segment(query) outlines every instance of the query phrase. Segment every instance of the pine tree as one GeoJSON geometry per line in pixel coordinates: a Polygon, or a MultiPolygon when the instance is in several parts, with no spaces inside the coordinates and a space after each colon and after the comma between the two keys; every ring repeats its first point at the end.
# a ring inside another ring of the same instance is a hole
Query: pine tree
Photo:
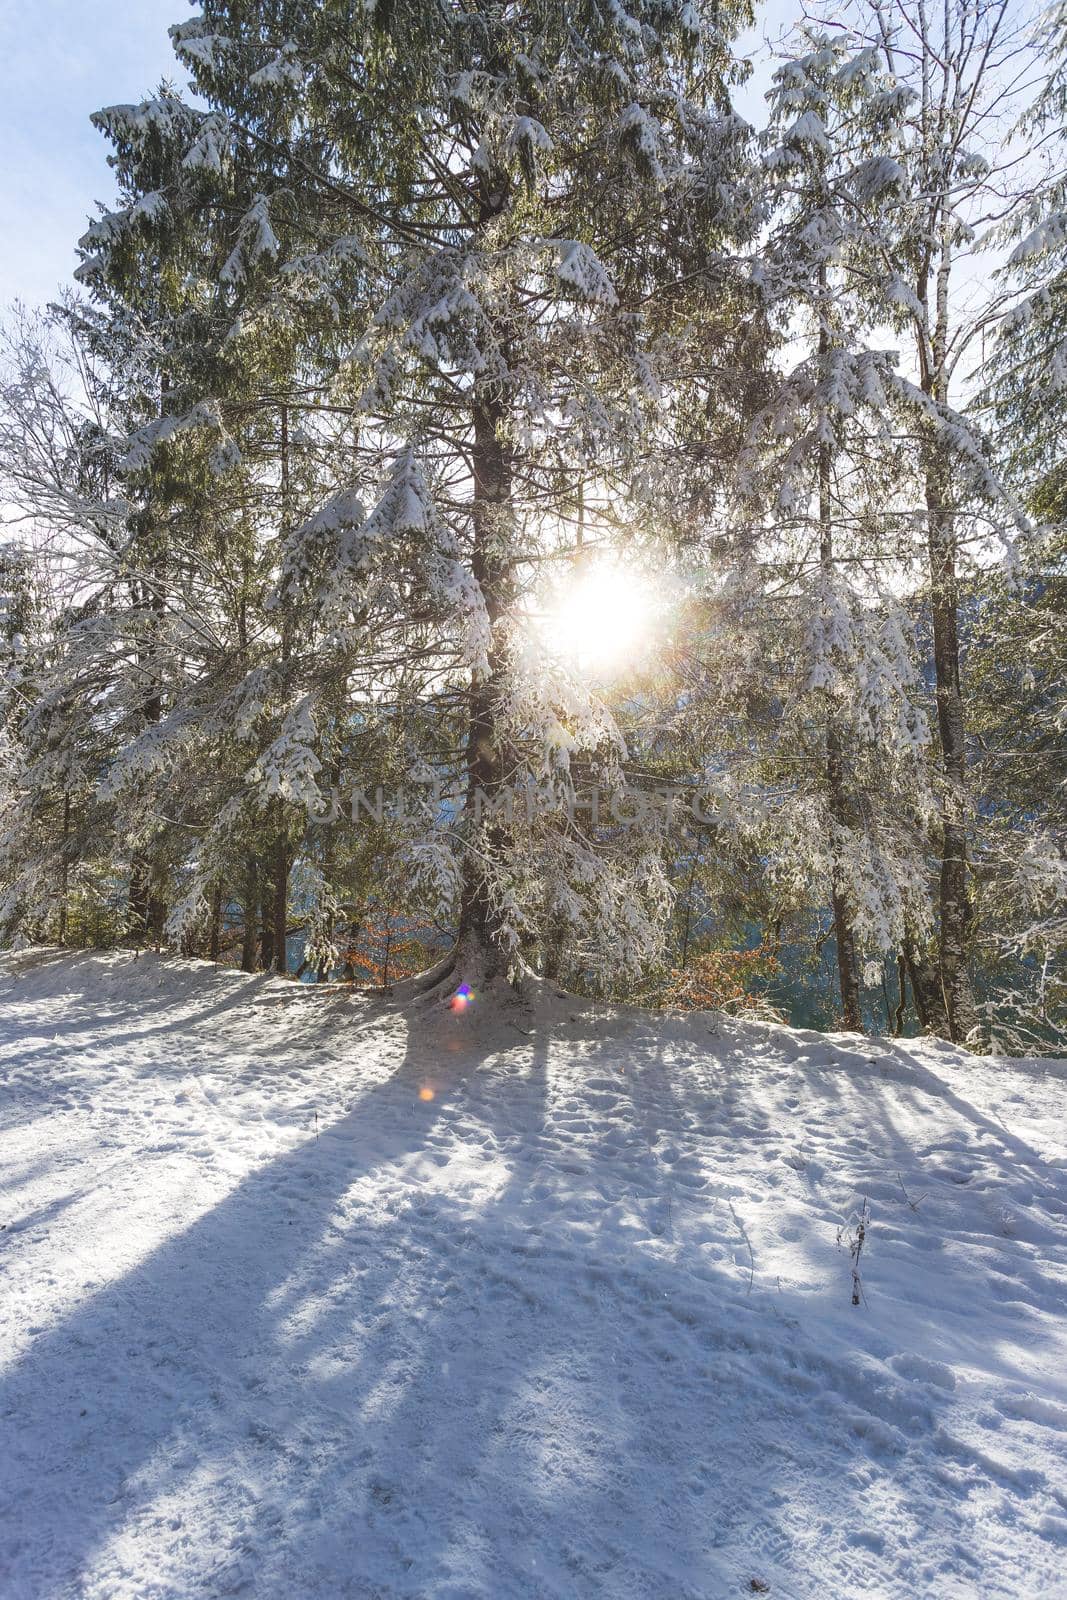
{"type": "Polygon", "coordinates": [[[1012,94],[1004,85],[1028,51],[1025,25],[994,0],[955,0],[941,11],[914,16],[893,2],[851,6],[844,21],[855,37],[857,60],[867,51],[885,76],[886,92],[897,112],[870,167],[893,172],[898,194],[891,207],[857,190],[849,206],[854,231],[862,240],[862,271],[870,314],[908,338],[894,367],[891,388],[908,424],[901,428],[897,506],[922,542],[940,761],[940,822],[937,971],[918,958],[911,967],[920,1009],[930,1025],[960,1041],[981,1035],[969,968],[974,930],[970,852],[975,824],[960,657],[959,594],[961,564],[1010,544],[1023,520],[992,466],[988,441],[960,408],[965,362],[977,359],[982,335],[1002,309],[997,292],[981,305],[957,292],[960,269],[978,233],[1014,203],[1011,156],[1000,147],[989,107],[1006,110],[1012,94]]]}
{"type": "MultiPolygon", "coordinates": [[[[437,704],[436,743],[418,757],[446,778],[461,773],[467,806],[459,858],[449,815],[411,846],[412,869],[458,903],[459,947],[441,980],[488,981],[512,968],[539,942],[530,889],[548,874],[570,883],[539,897],[572,920],[593,916],[592,959],[638,964],[653,946],[663,903],[662,875],[651,857],[589,850],[569,820],[572,752],[587,750],[608,770],[618,767],[619,742],[610,718],[575,676],[531,653],[523,612],[541,560],[565,544],[565,517],[583,480],[610,506],[647,466],[674,377],[653,336],[686,325],[726,276],[719,242],[750,225],[747,194],[736,183],[744,131],[727,109],[724,17],[687,4],[426,7],[372,8],[354,29],[348,6],[209,4],[173,37],[210,109],[193,130],[179,176],[103,221],[95,237],[101,272],[144,239],[191,227],[205,208],[184,175],[216,181],[214,217],[235,218],[212,304],[225,307],[229,325],[214,347],[243,361],[246,384],[260,352],[287,343],[295,350],[280,400],[290,417],[340,414],[349,421],[349,449],[332,464],[336,492],[313,516],[286,530],[275,604],[281,632],[290,613],[328,642],[328,657],[259,766],[290,797],[314,801],[314,746],[330,706],[383,703],[410,691],[413,663],[422,662],[419,702],[437,704]],[[548,786],[554,797],[554,822],[508,817],[509,796],[548,786]]],[[[710,344],[727,336],[700,316],[688,363],[706,373],[710,344]]],[[[229,432],[230,407],[267,402],[253,377],[251,398],[201,397],[229,432]]]]}
{"type": "MultiPolygon", "coordinates": [[[[800,679],[782,701],[788,749],[819,765],[806,731],[813,718],[822,731],[820,796],[825,796],[830,892],[844,1026],[862,1028],[860,956],[879,959],[905,942],[905,925],[926,926],[926,896],[913,890],[922,877],[923,837],[914,825],[925,809],[925,720],[916,703],[916,675],[907,627],[884,590],[888,527],[879,511],[892,499],[895,483],[883,464],[893,436],[893,355],[867,345],[875,323],[865,285],[871,222],[898,202],[902,169],[877,153],[896,135],[906,100],[888,79],[876,53],[843,35],[811,30],[776,73],[765,163],[775,192],[775,222],[762,270],[781,317],[788,352],[807,341],[799,360],[784,371],[758,418],[744,475],[771,501],[776,538],[788,564],[778,579],[808,615],[794,635],[800,679]]],[[[825,853],[813,839],[809,853],[825,853]]]]}
{"type": "Polygon", "coordinates": [[[1000,279],[1014,299],[999,325],[985,370],[981,402],[1005,467],[1036,524],[1011,569],[968,595],[973,618],[969,650],[974,680],[983,815],[990,820],[982,873],[983,922],[988,926],[989,962],[1003,992],[1005,970],[1014,971],[1016,994],[996,995],[994,1041],[1030,1049],[1064,1027],[1065,904],[1063,739],[1066,721],[1064,527],[1067,522],[1067,134],[1067,12],[1057,3],[1043,12],[1036,42],[1047,73],[1039,93],[1020,118],[1020,131],[1046,158],[1039,183],[994,235],[994,243],[1012,247],[1000,279]]]}

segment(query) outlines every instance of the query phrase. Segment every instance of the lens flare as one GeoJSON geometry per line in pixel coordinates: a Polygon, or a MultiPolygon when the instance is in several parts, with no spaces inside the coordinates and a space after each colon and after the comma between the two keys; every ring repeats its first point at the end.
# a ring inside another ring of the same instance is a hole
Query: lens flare
{"type": "Polygon", "coordinates": [[[461,984],[452,996],[450,1002],[451,1009],[455,1012],[462,1013],[473,1003],[475,996],[473,989],[467,984],[461,984]]]}
{"type": "Polygon", "coordinates": [[[429,1085],[423,1085],[419,1091],[419,1099],[426,1102],[434,1100],[435,1090],[429,1085]]]}
{"type": "Polygon", "coordinates": [[[653,651],[664,599],[650,574],[610,561],[599,561],[583,570],[576,571],[555,593],[541,619],[539,630],[550,651],[573,662],[579,669],[600,677],[610,677],[640,663],[653,651]]]}

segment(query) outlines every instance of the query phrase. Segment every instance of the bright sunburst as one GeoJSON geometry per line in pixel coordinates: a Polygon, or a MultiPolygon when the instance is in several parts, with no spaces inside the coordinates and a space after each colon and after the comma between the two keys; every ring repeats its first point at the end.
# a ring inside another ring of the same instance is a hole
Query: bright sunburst
{"type": "Polygon", "coordinates": [[[584,671],[600,676],[611,676],[644,660],[653,642],[660,605],[655,585],[649,574],[611,561],[600,561],[574,573],[555,591],[541,619],[540,632],[551,652],[570,660],[584,671]]]}

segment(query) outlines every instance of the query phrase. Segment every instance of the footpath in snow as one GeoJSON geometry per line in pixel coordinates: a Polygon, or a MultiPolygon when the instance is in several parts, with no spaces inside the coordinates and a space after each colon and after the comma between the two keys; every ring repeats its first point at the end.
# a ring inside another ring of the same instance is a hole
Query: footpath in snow
{"type": "Polygon", "coordinates": [[[32,952],[0,962],[0,1591],[3,1600],[341,1600],[713,1600],[764,1591],[777,1600],[1026,1600],[1067,1595],[1067,1066],[978,1060],[939,1044],[823,1036],[702,1015],[676,1019],[558,1000],[510,1020],[408,1011],[182,961],[32,952]],[[861,1305],[853,1306],[850,1249],[866,1204],[861,1305]]]}

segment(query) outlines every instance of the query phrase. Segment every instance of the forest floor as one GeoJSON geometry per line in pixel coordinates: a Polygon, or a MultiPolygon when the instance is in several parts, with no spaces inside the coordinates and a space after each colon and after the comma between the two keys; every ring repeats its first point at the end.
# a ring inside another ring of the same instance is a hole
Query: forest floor
{"type": "Polygon", "coordinates": [[[671,1018],[548,996],[526,1014],[426,1013],[175,960],[30,952],[0,962],[0,1593],[4,1600],[180,1600],[237,1595],[276,1600],[713,1600],[765,1591],[775,1600],[1024,1600],[1067,1595],[1067,1063],[982,1061],[937,1043],[822,1035],[703,1014],[671,1018]],[[854,1306],[850,1248],[865,1206],[861,1304],[854,1306]]]}

